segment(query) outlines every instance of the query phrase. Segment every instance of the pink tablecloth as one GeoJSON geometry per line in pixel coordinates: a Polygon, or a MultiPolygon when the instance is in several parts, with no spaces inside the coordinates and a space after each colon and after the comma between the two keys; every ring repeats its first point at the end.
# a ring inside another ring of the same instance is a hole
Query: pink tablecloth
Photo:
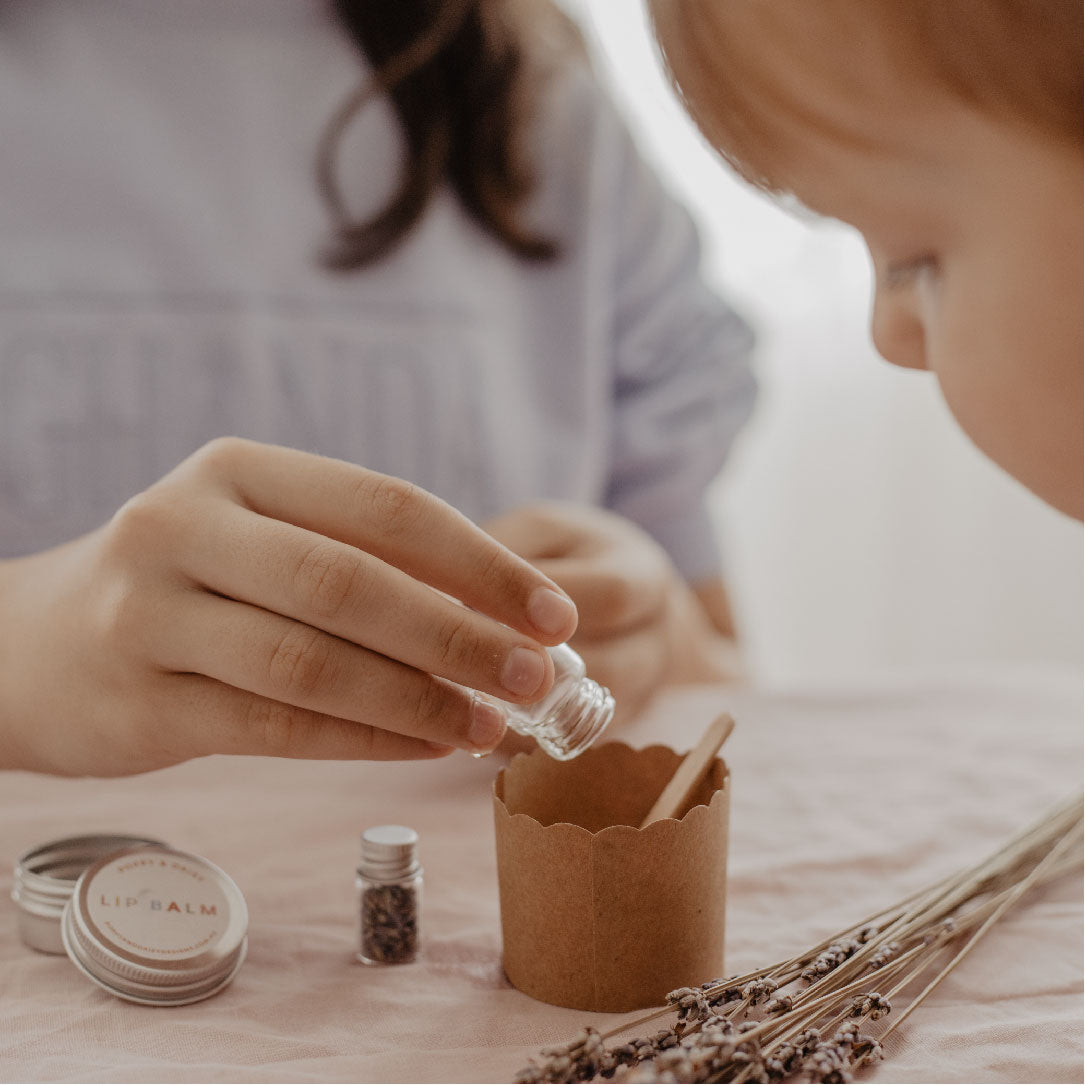
{"type": "MultiPolygon", "coordinates": [[[[447,762],[387,766],[216,759],[122,781],[66,781],[15,774],[0,777],[0,1075],[3,1081],[249,1081],[462,1082],[508,1081],[540,1045],[565,1040],[585,1022],[610,1027],[617,1019],[538,1004],[506,984],[501,968],[490,796],[496,765],[457,755],[447,762]],[[161,1010],[121,1002],[86,981],[66,959],[32,953],[19,943],[9,893],[15,855],[41,840],[98,830],[148,833],[211,859],[231,873],[249,900],[250,955],[233,984],[213,1000],[161,1010]],[[424,959],[415,965],[375,970],[356,963],[353,876],[359,830],[383,822],[405,822],[420,830],[426,875],[424,959]]],[[[730,708],[739,725],[726,750],[734,778],[727,971],[768,964],[981,855],[1081,784],[1081,675],[1034,674],[871,681],[847,689],[775,693],[699,687],[668,695],[623,736],[638,745],[661,741],[685,750],[719,710],[730,708]]],[[[887,1059],[869,1078],[887,1082],[1082,1081],[1082,919],[1080,879],[1071,876],[1028,901],[1004,920],[889,1042],[887,1059]]]]}

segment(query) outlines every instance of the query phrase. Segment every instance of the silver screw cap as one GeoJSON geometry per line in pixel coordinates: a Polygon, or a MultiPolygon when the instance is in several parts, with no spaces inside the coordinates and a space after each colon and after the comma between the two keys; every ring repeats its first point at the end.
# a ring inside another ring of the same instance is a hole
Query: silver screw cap
{"type": "Polygon", "coordinates": [[[360,872],[366,876],[379,880],[394,880],[409,877],[418,873],[420,869],[416,853],[418,834],[410,827],[395,825],[371,827],[363,832],[361,840],[361,859],[360,872]]]}

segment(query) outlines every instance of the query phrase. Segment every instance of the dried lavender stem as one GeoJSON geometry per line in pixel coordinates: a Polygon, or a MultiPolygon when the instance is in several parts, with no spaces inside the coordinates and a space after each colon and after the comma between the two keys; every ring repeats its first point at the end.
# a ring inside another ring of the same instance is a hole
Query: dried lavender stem
{"type": "MultiPolygon", "coordinates": [[[[787,969],[806,964],[831,945],[868,926],[874,921],[894,914],[894,920],[845,964],[858,959],[863,963],[894,933],[906,938],[926,925],[930,917],[924,917],[931,910],[932,900],[952,895],[955,878],[949,877],[919,890],[890,908],[883,909],[827,938],[801,955],[754,972],[731,978],[705,990],[706,995],[711,997],[730,987],[740,986],[757,979],[775,976],[787,969]],[[921,900],[920,908],[913,908],[910,914],[900,906],[921,900]]],[[[1041,835],[1042,826],[1032,826],[1011,839],[997,853],[963,872],[969,884],[982,882],[982,873],[993,865],[994,858],[1010,854],[1015,850],[1031,851],[1035,844],[1032,838],[1041,835]]],[[[673,1008],[666,1006],[647,1015],[616,1027],[603,1034],[603,1039],[609,1039],[669,1014],[673,1008]]],[[[870,982],[871,974],[864,973],[845,987],[828,992],[813,1002],[806,1002],[802,1008],[806,1010],[831,1000],[843,992],[857,989],[870,982]]],[[[906,961],[912,959],[917,951],[925,947],[916,945],[879,971],[879,975],[895,975],[906,961]]],[[[812,993],[820,983],[831,980],[838,982],[843,976],[838,967],[797,997],[812,993]]],[[[1076,862],[1066,862],[1049,873],[1053,878],[1075,866],[1076,862]]],[[[774,1025],[800,1015],[794,1010],[773,1020],[774,1025]]],[[[1059,809],[1060,817],[1074,808],[1074,802],[1059,809]]],[[[780,1040],[802,1029],[792,1029],[774,1038],[780,1040]]],[[[944,907],[935,917],[940,921],[947,913],[944,907]]],[[[958,917],[958,923],[967,925],[969,917],[958,917]]],[[[939,946],[950,940],[948,936],[939,939],[939,946]]],[[[739,1006],[727,1016],[732,1016],[744,1007],[739,1006]]],[[[912,982],[920,967],[906,982],[912,982]]],[[[956,904],[966,902],[967,897],[956,904]]],[[[900,984],[892,990],[900,990],[900,984]]]]}
{"type": "MultiPolygon", "coordinates": [[[[893,976],[903,970],[903,966],[918,957],[924,958],[892,987],[886,997],[890,998],[913,982],[929,965],[931,957],[951,939],[979,921],[984,912],[987,916],[965,946],[953,958],[895,1022],[888,1026],[878,1039],[883,1041],[941,981],[971,949],[1004,912],[1028,890],[1078,864],[1065,862],[1065,856],[1075,836],[1067,833],[1029,875],[1015,887],[1002,891],[994,900],[987,902],[966,916],[955,917],[955,930],[941,933],[931,943],[915,945],[878,971],[879,978],[893,976]]],[[[775,1019],[772,1024],[777,1026],[789,1018],[803,1019],[771,1037],[773,1042],[779,1044],[798,1034],[817,1017],[810,1017],[810,1010],[824,1008],[832,1015],[829,1005],[837,1003],[853,992],[869,985],[874,976],[867,973],[849,984],[831,991],[775,1019]]],[[[846,1007],[843,1012],[830,1017],[825,1028],[835,1030],[850,1016],[846,1007]]],[[[840,981],[838,968],[824,977],[823,981],[840,981]]],[[[748,1080],[748,1071],[735,1078],[735,1082],[748,1080]]],[[[865,1014],[859,1022],[868,1020],[865,1014]]]]}
{"type": "MultiPolygon", "coordinates": [[[[876,951],[878,943],[907,937],[907,932],[942,920],[973,897],[984,882],[992,880],[988,873],[1000,858],[1004,862],[1011,856],[1015,861],[1028,855],[1037,846],[1034,837],[1043,836],[1041,830],[1046,829],[1049,836],[1053,827],[1040,824],[1024,831],[988,858],[963,872],[958,883],[953,877],[937,884],[927,898],[880,932],[877,940],[868,943],[858,952],[842,964],[835,974],[840,978],[855,975],[876,951]]],[[[1059,822],[1063,820],[1080,821],[1080,799],[1059,808],[1056,816],[1059,822]]],[[[1006,871],[1004,866],[998,872],[1004,875],[1006,871]]]]}
{"type": "Polygon", "coordinates": [[[942,981],[949,973],[973,948],[1008,908],[1037,883],[1049,861],[1067,851],[1074,840],[1068,835],[1056,845],[1056,849],[1043,859],[1035,869],[1016,889],[1009,892],[1003,902],[981,925],[958,952],[939,973],[912,1002],[896,1020],[890,1024],[882,1034],[882,1039],[892,1033],[911,1013],[942,981]]]}
{"type": "MultiPolygon", "coordinates": [[[[743,1035],[743,1043],[752,1038],[768,1038],[775,1044],[783,1043],[805,1030],[817,1016],[809,1012],[816,1008],[831,1013],[834,1005],[869,986],[875,975],[881,978],[889,973],[898,972],[917,955],[929,947],[920,944],[896,958],[875,974],[866,974],[843,987],[827,992],[811,1002],[807,1002],[786,1013],[760,1022],[758,1026],[743,1035]]],[[[841,1021],[848,1017],[846,1012],[839,1017],[841,1021]]],[[[834,973],[829,973],[824,979],[832,977],[834,973]]],[[[736,1077],[736,1082],[745,1079],[736,1077]]]]}
{"type": "MultiPolygon", "coordinates": [[[[843,986],[827,992],[810,1002],[804,1002],[786,1015],[782,1015],[778,1020],[800,1013],[808,1015],[809,1010],[848,994],[854,993],[869,985],[877,978],[882,978],[900,970],[927,946],[919,944],[895,958],[876,973],[867,973],[843,986]]],[[[801,997],[815,989],[812,987],[796,997],[796,1004],[801,997]]],[[[831,978],[831,973],[825,979],[831,978]]]]}
{"type": "MultiPolygon", "coordinates": [[[[931,950],[928,956],[976,923],[987,913],[980,929],[985,931],[1015,901],[1025,892],[1042,880],[1041,875],[1055,876],[1055,869],[1062,871],[1066,865],[1058,862],[1066,851],[1068,835],[1027,878],[1015,888],[1002,891],[997,898],[982,905],[967,915],[955,917],[955,929],[937,935],[934,941],[928,944],[918,943],[899,955],[875,973],[865,973],[842,987],[835,986],[842,977],[841,967],[827,974],[805,991],[795,996],[796,1008],[772,1020],[778,1024],[793,1018],[809,1019],[809,1011],[831,1003],[870,984],[875,975],[879,978],[895,977],[909,963],[926,950],[931,950]],[[834,988],[810,1001],[809,997],[823,982],[834,988]],[[1044,872],[1044,867],[1055,868],[1044,872]]],[[[891,988],[887,997],[891,997],[908,985],[927,967],[927,960],[922,962],[891,988]]],[[[801,1029],[792,1028],[773,1038],[782,1041],[801,1029]]],[[[979,937],[978,931],[969,942],[969,949],[979,937]]],[[[848,960],[854,960],[859,957],[858,953],[848,960]]],[[[919,931],[910,932],[913,938],[919,931]]],[[[877,942],[867,943],[876,946],[877,942]]]]}
{"type": "Polygon", "coordinates": [[[667,1005],[635,1020],[620,1025],[602,1034],[601,1039],[606,1040],[651,1022],[674,1011],[672,1006],[667,1005]]]}

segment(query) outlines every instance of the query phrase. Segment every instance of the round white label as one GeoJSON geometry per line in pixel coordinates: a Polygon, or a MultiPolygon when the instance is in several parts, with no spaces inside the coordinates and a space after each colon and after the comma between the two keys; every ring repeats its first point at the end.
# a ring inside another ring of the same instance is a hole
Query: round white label
{"type": "Polygon", "coordinates": [[[118,857],[100,869],[85,888],[86,915],[104,937],[129,954],[159,959],[187,960],[211,950],[228,928],[231,906],[212,871],[172,852],[147,850],[118,857]]]}

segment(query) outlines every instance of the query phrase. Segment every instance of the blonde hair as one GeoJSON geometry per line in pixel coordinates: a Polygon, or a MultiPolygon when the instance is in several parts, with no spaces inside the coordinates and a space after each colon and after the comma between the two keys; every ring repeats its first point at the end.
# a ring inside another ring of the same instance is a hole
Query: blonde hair
{"type": "MultiPolygon", "coordinates": [[[[656,25],[665,20],[671,34],[664,58],[673,62],[672,51],[683,55],[683,85],[677,88],[695,118],[705,122],[705,105],[711,103],[712,119],[706,127],[721,139],[720,151],[742,175],[766,188],[777,187],[766,181],[760,163],[772,155],[773,129],[781,109],[796,118],[824,128],[828,120],[807,111],[800,95],[784,93],[768,74],[757,69],[747,34],[734,31],[734,15],[765,28],[784,27],[807,18],[821,19],[841,41],[841,53],[816,60],[823,65],[834,65],[837,78],[849,78],[839,67],[849,48],[869,62],[871,56],[906,79],[918,97],[943,91],[978,111],[1031,127],[1055,140],[1080,147],[1082,140],[1082,0],[777,0],[749,0],[744,6],[732,0],[655,0],[656,25]]],[[[835,134],[853,140],[861,137],[855,131],[835,134]]]]}

